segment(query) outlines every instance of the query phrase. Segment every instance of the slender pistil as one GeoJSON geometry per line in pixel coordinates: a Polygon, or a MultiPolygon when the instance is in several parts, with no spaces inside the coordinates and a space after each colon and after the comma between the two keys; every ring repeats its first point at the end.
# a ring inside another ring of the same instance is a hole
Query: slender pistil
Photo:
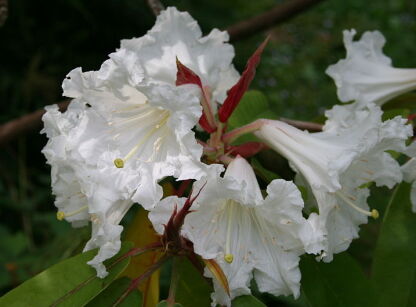
{"type": "Polygon", "coordinates": [[[379,217],[379,212],[375,209],[373,209],[370,211],[365,210],[359,207],[355,204],[347,197],[341,192],[336,192],[336,193],[343,201],[356,210],[361,213],[376,219],[379,217]]]}
{"type": "Polygon", "coordinates": [[[228,210],[228,216],[227,229],[226,240],[225,251],[224,260],[228,263],[232,263],[233,259],[233,255],[231,252],[231,240],[232,220],[232,216],[234,205],[232,200],[228,200],[226,206],[228,210]]]}

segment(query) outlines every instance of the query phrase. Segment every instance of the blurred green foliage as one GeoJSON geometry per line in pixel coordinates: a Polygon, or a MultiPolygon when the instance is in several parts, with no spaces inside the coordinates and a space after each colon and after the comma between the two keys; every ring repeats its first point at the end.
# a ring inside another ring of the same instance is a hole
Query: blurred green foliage
{"type": "MultiPolygon", "coordinates": [[[[143,35],[153,25],[154,17],[143,0],[112,0],[102,1],[62,0],[30,1],[17,0],[9,2],[9,18],[0,30],[0,123],[62,100],[60,84],[70,69],[80,66],[85,70],[97,69],[107,56],[119,46],[120,39],[143,35]]],[[[398,67],[416,67],[415,47],[416,35],[416,2],[412,0],[383,0],[373,1],[351,0],[326,1],[288,22],[270,30],[271,41],[266,50],[252,87],[264,93],[274,114],[295,119],[311,120],[322,117],[324,110],[337,102],[335,86],[332,81],[324,72],[327,66],[337,61],[346,54],[342,44],[342,29],[356,28],[360,35],[363,31],[379,29],[388,38],[385,51],[398,67]]],[[[72,229],[66,222],[57,222],[50,187],[49,170],[40,151],[46,142],[46,137],[39,135],[40,128],[3,146],[0,155],[0,290],[4,293],[41,270],[81,250],[90,233],[88,229],[72,229]]],[[[176,5],[179,9],[189,11],[199,22],[205,34],[213,27],[224,29],[229,25],[265,11],[283,1],[269,0],[246,1],[242,0],[223,1],[219,0],[170,0],[162,2],[166,5],[176,5]]],[[[364,272],[369,272],[380,221],[373,221],[362,227],[361,238],[353,243],[350,252],[359,262],[364,272]]],[[[235,65],[239,71],[243,71],[246,60],[264,38],[264,34],[260,33],[249,39],[235,43],[236,52],[235,65]]],[[[373,188],[370,205],[383,213],[391,190],[373,188]]],[[[278,306],[297,306],[295,301],[262,296],[268,303],[278,306]]],[[[268,167],[269,153],[263,153],[259,164],[268,167]]]]}

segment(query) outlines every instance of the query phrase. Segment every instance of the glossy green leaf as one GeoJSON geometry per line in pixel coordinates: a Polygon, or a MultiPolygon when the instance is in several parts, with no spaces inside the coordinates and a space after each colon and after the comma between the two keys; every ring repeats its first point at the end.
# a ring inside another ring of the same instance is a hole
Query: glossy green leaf
{"type": "Polygon", "coordinates": [[[244,296],[240,296],[236,298],[232,301],[232,307],[265,307],[267,306],[255,297],[250,295],[246,295],[244,296]]]}
{"type": "Polygon", "coordinates": [[[178,260],[178,270],[179,278],[176,293],[176,301],[181,304],[185,307],[192,307],[196,306],[201,307],[209,307],[211,303],[210,295],[212,291],[212,288],[210,284],[187,259],[183,258],[180,262],[178,260]]]}
{"type": "Polygon", "coordinates": [[[42,272],[6,294],[0,300],[0,306],[29,306],[33,307],[54,306],[83,306],[107,287],[127,266],[130,260],[129,258],[119,261],[120,256],[126,253],[131,247],[132,243],[123,243],[122,247],[118,255],[105,262],[107,268],[109,268],[109,274],[106,278],[101,279],[96,276],[96,271],[86,263],[95,256],[97,250],[88,251],[65,260],[57,264],[42,272]]]}
{"type": "MultiPolygon", "coordinates": [[[[109,286],[85,306],[88,307],[92,307],[101,306],[99,307],[113,306],[114,304],[127,289],[131,282],[131,278],[123,277],[112,282],[109,286]]],[[[133,306],[138,307],[142,306],[142,294],[136,289],[135,289],[129,293],[129,294],[123,301],[116,305],[118,307],[126,307],[133,306]]]]}
{"type": "Polygon", "coordinates": [[[411,212],[410,195],[410,184],[406,183],[401,183],[396,189],[385,213],[381,230],[376,249],[373,265],[373,281],[378,294],[379,301],[377,306],[382,307],[398,306],[403,307],[415,306],[416,298],[416,214],[411,212]]]}
{"type": "Polygon", "coordinates": [[[333,261],[329,263],[318,262],[310,255],[303,257],[301,261],[302,285],[302,290],[306,300],[313,307],[367,307],[374,306],[374,294],[370,282],[364,274],[356,261],[349,255],[349,254],[343,253],[335,255],[333,261]]]}

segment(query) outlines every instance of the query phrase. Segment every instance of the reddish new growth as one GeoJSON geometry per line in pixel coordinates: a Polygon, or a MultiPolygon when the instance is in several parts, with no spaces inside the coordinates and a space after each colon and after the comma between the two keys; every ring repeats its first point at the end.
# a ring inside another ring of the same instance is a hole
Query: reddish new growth
{"type": "Polygon", "coordinates": [[[207,161],[214,162],[220,161],[226,164],[235,156],[240,155],[246,158],[253,156],[266,147],[263,143],[251,142],[236,146],[231,145],[227,138],[223,138],[224,133],[226,133],[227,125],[227,121],[240,102],[244,94],[248,89],[255,75],[257,67],[260,61],[262,53],[269,40],[269,36],[257,49],[249,59],[245,70],[236,84],[228,91],[226,99],[218,111],[218,119],[214,116],[208,87],[204,86],[200,78],[196,73],[176,59],[177,69],[177,74],[176,85],[194,84],[200,88],[202,95],[201,103],[203,110],[199,123],[204,130],[210,134],[209,140],[205,143],[200,141],[203,146],[207,161]]]}
{"type": "Polygon", "coordinates": [[[191,242],[185,238],[181,236],[181,230],[187,215],[192,212],[191,207],[196,198],[197,198],[204,187],[204,185],[193,198],[192,195],[192,191],[182,207],[178,212],[176,204],[174,210],[167,224],[163,226],[166,228],[162,237],[162,243],[166,251],[175,254],[184,254],[193,253],[193,246],[191,242]]]}
{"type": "Polygon", "coordinates": [[[256,68],[260,61],[262,53],[269,40],[269,37],[267,37],[250,58],[247,63],[246,67],[239,80],[229,91],[226,99],[221,107],[218,112],[219,120],[223,123],[225,123],[231,115],[239,103],[244,94],[248,89],[249,86],[254,78],[256,72],[256,68]]]}
{"type": "Polygon", "coordinates": [[[203,108],[203,112],[201,117],[199,123],[203,129],[209,133],[215,132],[216,130],[215,119],[211,107],[209,96],[206,89],[203,86],[200,77],[189,68],[184,65],[180,62],[178,58],[176,58],[177,69],[177,73],[176,86],[187,84],[193,84],[198,86],[201,90],[203,98],[203,102],[202,104],[203,108]]]}

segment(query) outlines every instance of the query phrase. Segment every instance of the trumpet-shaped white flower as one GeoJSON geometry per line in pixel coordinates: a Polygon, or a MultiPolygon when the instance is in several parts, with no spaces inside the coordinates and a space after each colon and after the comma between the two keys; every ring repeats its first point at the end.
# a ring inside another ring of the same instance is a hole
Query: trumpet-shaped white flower
{"type": "Polygon", "coordinates": [[[110,59],[103,63],[99,71],[83,72],[78,68],[70,72],[63,84],[64,96],[75,98],[91,106],[108,124],[101,132],[109,137],[103,138],[99,147],[90,146],[92,156],[98,156],[103,147],[109,152],[118,154],[114,160],[115,167],[138,171],[141,179],[133,199],[147,208],[152,207],[162,196],[162,190],[156,182],[167,176],[174,176],[180,180],[201,178],[209,167],[201,162],[202,148],[196,141],[193,130],[201,115],[200,90],[196,85],[176,86],[176,56],[197,73],[211,90],[216,99],[221,100],[228,88],[226,85],[236,80],[235,71],[231,63],[234,52],[232,47],[224,42],[228,39],[226,33],[215,30],[207,37],[202,37],[197,23],[186,13],[180,13],[174,8],[170,8],[160,14],[154,27],[143,38],[122,41],[122,48],[110,55],[110,59]]]}
{"type": "Polygon", "coordinates": [[[302,175],[311,188],[319,209],[319,218],[314,218],[315,227],[320,229],[325,233],[327,240],[323,256],[326,261],[331,261],[333,253],[344,251],[353,239],[358,236],[359,225],[367,221],[367,216],[378,217],[377,210],[368,211],[366,200],[369,191],[364,188],[360,188],[363,184],[374,181],[378,186],[383,185],[391,187],[402,180],[400,165],[385,151],[389,150],[404,151],[406,139],[412,134],[411,127],[406,125],[406,120],[398,117],[382,123],[380,108],[375,108],[356,118],[356,122],[348,128],[338,129],[310,134],[279,121],[268,121],[255,134],[266,142],[274,149],[288,159],[294,170],[302,175]]]}
{"type": "Polygon", "coordinates": [[[104,129],[106,125],[104,120],[97,115],[92,109],[77,101],[73,101],[65,113],[61,113],[56,105],[48,107],[43,119],[45,126],[42,132],[46,133],[49,139],[43,151],[51,167],[52,189],[56,197],[55,204],[58,209],[57,218],[60,220],[65,219],[75,227],[83,226],[92,221],[92,235],[84,250],[99,248],[97,255],[88,263],[96,268],[98,277],[105,277],[107,273],[102,262],[116,254],[120,248],[120,234],[123,228],[119,223],[133,203],[130,196],[134,193],[138,180],[138,175],[134,172],[123,171],[106,162],[111,154],[103,148],[101,154],[91,158],[91,146],[98,147],[103,143],[99,128],[104,129]]]}
{"type": "MultiPolygon", "coordinates": [[[[299,257],[305,250],[303,239],[313,240],[312,228],[302,216],[303,202],[299,191],[292,182],[281,180],[273,180],[267,188],[268,195],[264,200],[251,166],[242,158],[238,157],[230,163],[223,178],[215,174],[196,182],[193,189],[197,191],[202,190],[193,205],[191,213],[186,217],[181,233],[194,243],[194,251],[206,259],[215,259],[226,275],[231,293],[231,299],[214,280],[215,291],[212,296],[214,307],[217,303],[229,306],[233,297],[250,293],[250,281],[254,276],[260,291],[278,295],[299,295],[300,272],[298,267],[299,257]]],[[[163,233],[166,224],[175,206],[183,206],[185,198],[168,197],[152,210],[149,217],[158,232],[163,233]]],[[[211,277],[210,272],[206,271],[207,275],[211,277]]]]}
{"type": "Polygon", "coordinates": [[[411,187],[411,191],[410,198],[412,205],[412,210],[415,214],[416,212],[416,143],[414,142],[406,149],[406,154],[411,157],[410,160],[405,163],[402,167],[403,177],[406,182],[412,183],[411,187]]]}
{"type": "Polygon", "coordinates": [[[385,38],[379,31],[365,32],[359,41],[353,41],[356,30],[346,30],[343,32],[344,38],[344,43],[347,53],[346,58],[341,60],[337,63],[328,67],[326,73],[333,78],[338,89],[338,98],[344,102],[355,100],[360,104],[375,103],[380,105],[393,98],[403,93],[416,89],[416,69],[399,69],[392,66],[391,59],[383,54],[382,49],[385,43],[385,38]]]}

